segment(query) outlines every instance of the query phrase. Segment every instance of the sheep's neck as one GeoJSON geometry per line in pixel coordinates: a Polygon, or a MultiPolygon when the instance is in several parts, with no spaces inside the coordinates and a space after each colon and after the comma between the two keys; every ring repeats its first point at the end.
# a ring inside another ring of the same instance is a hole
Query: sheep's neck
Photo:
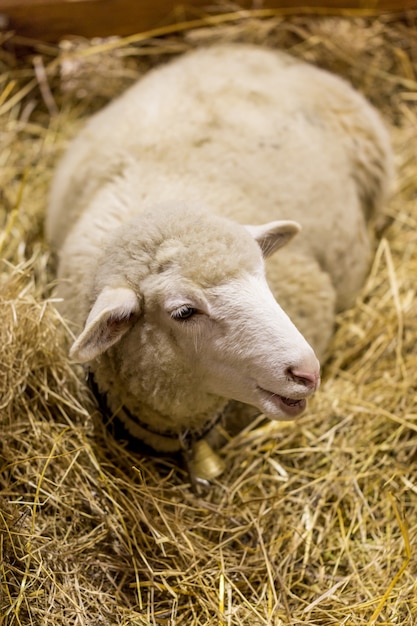
{"type": "Polygon", "coordinates": [[[158,429],[153,426],[156,417],[158,422],[171,423],[171,419],[159,413],[145,403],[141,403],[140,410],[140,418],[125,405],[120,405],[116,410],[110,406],[107,394],[100,391],[93,374],[90,372],[88,376],[89,385],[96,399],[104,418],[116,426],[115,430],[123,430],[134,439],[144,443],[151,451],[174,452],[187,450],[195,442],[205,437],[220,421],[227,405],[227,400],[221,400],[218,410],[210,415],[201,416],[198,425],[191,428],[183,427],[179,429],[168,428],[158,429]]]}

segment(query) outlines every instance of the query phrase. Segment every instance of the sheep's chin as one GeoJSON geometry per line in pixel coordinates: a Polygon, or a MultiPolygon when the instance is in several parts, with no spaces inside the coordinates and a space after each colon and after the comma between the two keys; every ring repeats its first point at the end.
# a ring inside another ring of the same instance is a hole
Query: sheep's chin
{"type": "Polygon", "coordinates": [[[307,400],[304,398],[289,398],[266,390],[262,388],[258,387],[258,390],[261,392],[262,400],[260,404],[260,408],[267,417],[274,420],[286,420],[295,419],[303,413],[307,405],[307,400]]]}

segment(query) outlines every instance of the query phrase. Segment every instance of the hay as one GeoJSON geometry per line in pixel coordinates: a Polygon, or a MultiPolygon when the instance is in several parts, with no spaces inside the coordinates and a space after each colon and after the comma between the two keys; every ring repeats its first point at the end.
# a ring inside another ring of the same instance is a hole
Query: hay
{"type": "Polygon", "coordinates": [[[0,55],[1,85],[0,221],[1,275],[0,374],[0,625],[111,626],[203,624],[242,625],[416,624],[417,440],[416,372],[417,174],[415,161],[417,134],[417,72],[416,15],[405,17],[363,19],[295,17],[243,18],[226,24],[133,41],[67,43],[59,47],[39,45],[21,57],[23,41],[7,40],[0,55]],[[80,372],[72,370],[66,357],[65,325],[54,310],[52,298],[53,277],[42,233],[45,196],[56,158],[82,119],[151,66],[178,52],[216,40],[241,40],[281,47],[350,78],[382,110],[391,125],[399,175],[398,188],[386,212],[391,221],[378,248],[370,277],[354,308],[340,316],[321,392],[314,399],[307,414],[296,424],[257,423],[227,444],[223,453],[229,467],[225,475],[200,497],[191,493],[184,474],[168,462],[136,456],[114,441],[101,427],[80,372]]]}

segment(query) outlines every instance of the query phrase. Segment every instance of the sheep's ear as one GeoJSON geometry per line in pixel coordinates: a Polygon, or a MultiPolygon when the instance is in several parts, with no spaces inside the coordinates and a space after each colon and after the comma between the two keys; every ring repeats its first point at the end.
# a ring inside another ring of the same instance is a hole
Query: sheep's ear
{"type": "Polygon", "coordinates": [[[73,345],[70,351],[70,357],[75,361],[81,363],[91,361],[117,342],[130,328],[140,312],[140,306],[138,298],[134,291],[128,288],[114,288],[106,287],[99,295],[90,312],[83,331],[73,345]]]}
{"type": "Polygon", "coordinates": [[[287,243],[301,230],[301,226],[297,222],[291,221],[275,221],[260,225],[246,225],[245,227],[258,243],[265,258],[271,255],[277,250],[287,243]]]}

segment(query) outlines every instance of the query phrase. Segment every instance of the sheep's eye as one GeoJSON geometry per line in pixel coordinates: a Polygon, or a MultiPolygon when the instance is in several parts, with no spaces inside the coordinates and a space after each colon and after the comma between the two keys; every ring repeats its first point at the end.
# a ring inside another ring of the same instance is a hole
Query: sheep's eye
{"type": "Polygon", "coordinates": [[[177,320],[181,321],[186,320],[190,318],[197,313],[197,310],[191,306],[183,305],[178,309],[174,311],[171,313],[171,317],[175,320],[177,320]]]}

